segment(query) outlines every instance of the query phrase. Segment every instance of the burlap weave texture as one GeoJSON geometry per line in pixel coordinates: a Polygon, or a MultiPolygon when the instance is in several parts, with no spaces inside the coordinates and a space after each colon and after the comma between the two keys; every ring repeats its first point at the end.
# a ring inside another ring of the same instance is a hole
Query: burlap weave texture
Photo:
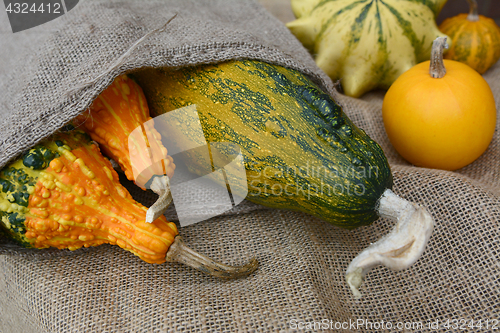
{"type": "MultiPolygon", "coordinates": [[[[436,229],[424,255],[412,268],[401,272],[393,272],[381,267],[370,272],[362,288],[363,299],[354,301],[344,280],[344,270],[356,254],[391,228],[391,222],[381,218],[370,226],[347,231],[301,213],[265,209],[247,202],[230,214],[180,229],[184,239],[191,247],[216,259],[237,265],[254,256],[260,261],[260,268],[248,278],[233,281],[220,281],[177,264],[150,265],[117,247],[104,246],[74,253],[60,251],[20,252],[0,239],[0,284],[0,332],[142,332],[187,331],[236,332],[247,331],[268,332],[289,330],[294,322],[317,322],[324,320],[342,323],[362,319],[377,323],[444,323],[448,319],[489,320],[500,319],[500,271],[498,234],[500,230],[500,136],[498,129],[488,151],[474,163],[456,172],[448,172],[412,167],[394,151],[385,133],[381,117],[382,92],[374,92],[357,99],[336,95],[348,116],[382,146],[390,162],[395,181],[394,191],[409,200],[426,206],[436,219],[436,229]]],[[[312,59],[281,23],[253,1],[96,1],[86,0],[62,18],[25,32],[12,34],[4,16],[0,16],[0,81],[2,117],[0,128],[0,160],[2,164],[54,131],[84,109],[120,73],[146,66],[181,66],[239,58],[255,58],[295,68],[309,75],[326,90],[332,92],[333,85],[315,65],[312,59]],[[137,40],[176,14],[178,14],[164,32],[152,35],[118,67],[93,85],[68,98],[68,89],[105,71],[137,40]]],[[[493,90],[498,107],[500,101],[500,63],[484,75],[493,90]]],[[[124,181],[140,202],[149,204],[154,198],[124,181]]],[[[369,331],[364,325],[347,331],[369,331]]],[[[414,326],[415,331],[430,331],[424,327],[414,326]]],[[[166,215],[175,218],[172,210],[166,215]]]]}

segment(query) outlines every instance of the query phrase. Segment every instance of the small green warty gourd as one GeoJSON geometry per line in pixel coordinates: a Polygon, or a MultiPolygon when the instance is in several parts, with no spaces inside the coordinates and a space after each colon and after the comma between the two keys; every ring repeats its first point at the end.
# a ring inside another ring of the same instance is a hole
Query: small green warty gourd
{"type": "Polygon", "coordinates": [[[292,8],[297,19],[286,25],[291,31],[315,57],[317,65],[322,69],[334,80],[340,80],[344,93],[349,96],[358,97],[371,90],[378,88],[386,89],[404,72],[420,62],[429,60],[433,39],[446,36],[438,30],[435,19],[447,0],[291,0],[292,8]]]}

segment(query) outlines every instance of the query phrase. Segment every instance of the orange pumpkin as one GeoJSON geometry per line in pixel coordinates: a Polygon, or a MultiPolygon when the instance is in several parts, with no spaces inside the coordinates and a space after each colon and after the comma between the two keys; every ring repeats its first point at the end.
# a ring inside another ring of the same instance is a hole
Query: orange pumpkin
{"type": "Polygon", "coordinates": [[[493,19],[478,14],[476,0],[468,0],[470,7],[470,14],[460,14],[454,17],[446,19],[439,27],[440,31],[449,36],[450,36],[452,46],[445,55],[445,59],[455,60],[466,64],[482,74],[498,61],[500,57],[500,28],[493,19]]]}
{"type": "Polygon", "coordinates": [[[481,75],[467,65],[451,60],[443,60],[443,48],[446,43],[446,38],[439,38],[434,42],[431,60],[418,64],[399,77],[385,95],[382,108],[384,125],[389,138],[396,150],[407,160],[417,166],[449,170],[454,170],[466,166],[478,158],[487,148],[494,134],[496,122],[496,108],[493,94],[488,84],[481,75]]]}

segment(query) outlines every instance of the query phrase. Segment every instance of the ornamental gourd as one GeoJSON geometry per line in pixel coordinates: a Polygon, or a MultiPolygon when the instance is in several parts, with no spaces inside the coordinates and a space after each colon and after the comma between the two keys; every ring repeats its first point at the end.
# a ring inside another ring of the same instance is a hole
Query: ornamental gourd
{"type": "Polygon", "coordinates": [[[476,0],[468,0],[470,6],[470,10],[469,14],[461,14],[445,19],[439,27],[439,29],[450,37],[452,46],[445,55],[445,59],[455,60],[466,64],[473,68],[481,74],[485,72],[500,59],[500,28],[493,19],[478,14],[477,4],[476,0]]]}
{"type": "Polygon", "coordinates": [[[297,19],[286,25],[291,31],[315,57],[317,65],[322,69],[334,80],[340,80],[344,93],[349,96],[358,97],[377,87],[387,89],[397,77],[416,64],[429,59],[432,41],[439,36],[445,36],[438,29],[434,20],[447,0],[346,0],[342,1],[332,0],[291,0],[292,8],[297,19]]]}
{"type": "Polygon", "coordinates": [[[151,119],[147,103],[140,87],[125,74],[116,78],[111,85],[102,92],[92,104],[87,111],[80,115],[72,122],[89,134],[94,141],[98,142],[103,153],[117,162],[125,174],[128,180],[134,181],[136,185],[144,189],[146,185],[155,176],[167,174],[171,178],[175,170],[175,166],[165,147],[161,143],[161,135],[152,128],[148,133],[142,125],[151,119]],[[141,150],[141,143],[135,142],[129,146],[129,139],[132,132],[138,128],[142,128],[145,135],[144,141],[151,138],[158,142],[158,152],[153,152],[153,154],[165,157],[158,163],[150,164],[151,160],[145,150],[141,150]],[[146,171],[141,173],[142,169],[146,171]]]}
{"type": "Polygon", "coordinates": [[[174,174],[175,166],[173,160],[162,143],[161,135],[151,126],[146,125],[151,119],[148,106],[141,87],[126,75],[121,75],[115,79],[111,85],[103,91],[86,111],[74,119],[72,123],[89,134],[94,141],[98,142],[103,153],[108,157],[117,162],[127,178],[143,189],[150,188],[160,196],[157,201],[148,211],[146,221],[151,222],[159,217],[172,200],[169,188],[169,181],[174,174]],[[153,156],[158,160],[154,161],[153,156]]]}
{"type": "Polygon", "coordinates": [[[470,67],[457,61],[443,59],[442,49],[446,46],[446,38],[438,38],[434,43],[432,60],[417,65],[398,78],[385,95],[382,108],[383,120],[387,134],[394,148],[407,160],[417,166],[448,170],[456,170],[473,162],[486,150],[494,134],[496,123],[496,107],[493,94],[488,84],[483,77],[470,67]]]}
{"type": "Polygon", "coordinates": [[[231,267],[217,263],[201,255],[186,247],[179,236],[176,225],[162,216],[151,223],[145,223],[146,208],[135,201],[127,191],[119,182],[118,175],[109,161],[101,155],[98,145],[91,141],[86,133],[76,130],[69,132],[56,134],[31,149],[0,171],[0,227],[23,247],[40,249],[50,247],[73,250],[83,247],[97,246],[105,243],[117,245],[149,263],[159,264],[168,261],[182,262],[211,275],[227,278],[247,275],[256,269],[258,263],[254,260],[242,267],[231,267]]]}
{"type": "MultiPolygon", "coordinates": [[[[323,92],[308,78],[298,71],[258,61],[246,60],[172,70],[166,69],[149,69],[138,71],[133,74],[143,89],[153,116],[158,117],[168,112],[195,104],[203,132],[200,136],[193,135],[189,124],[194,121],[177,121],[178,138],[188,137],[190,142],[176,141],[177,149],[184,152],[191,147],[220,142],[230,142],[239,146],[244,160],[248,190],[247,200],[269,207],[301,211],[318,217],[335,225],[350,229],[371,223],[380,216],[397,219],[396,227],[390,234],[361,253],[347,268],[346,278],[355,295],[360,296],[358,289],[365,274],[374,266],[382,263],[394,269],[402,269],[414,263],[423,251],[433,229],[433,220],[426,210],[399,197],[392,192],[392,176],[388,163],[380,146],[368,137],[365,132],[354,125],[331,96],[323,92]]],[[[193,153],[185,158],[192,171],[202,176],[210,162],[193,153]]],[[[227,153],[227,159],[232,161],[232,151],[227,153]]]]}

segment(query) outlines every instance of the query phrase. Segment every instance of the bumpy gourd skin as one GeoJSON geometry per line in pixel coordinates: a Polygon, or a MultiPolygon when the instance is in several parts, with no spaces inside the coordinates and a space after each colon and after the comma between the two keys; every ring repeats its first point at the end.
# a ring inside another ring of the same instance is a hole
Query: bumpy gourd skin
{"type": "Polygon", "coordinates": [[[103,153],[117,162],[129,180],[133,181],[144,190],[150,183],[154,176],[165,175],[172,178],[175,168],[172,157],[167,155],[167,151],[161,142],[161,135],[152,127],[146,125],[151,119],[147,103],[143,93],[141,87],[126,75],[121,75],[115,79],[111,85],[103,91],[86,111],[74,119],[73,123],[87,132],[94,141],[98,142],[103,153]],[[158,162],[154,163],[151,156],[158,162]],[[142,130],[139,135],[138,129],[142,130]]]}
{"type": "MultiPolygon", "coordinates": [[[[152,115],[156,116],[195,103],[205,137],[195,138],[190,134],[190,140],[197,140],[201,146],[206,142],[233,142],[240,146],[247,172],[248,200],[270,207],[302,211],[321,218],[336,225],[348,228],[369,224],[378,218],[374,208],[385,189],[392,187],[392,178],[389,166],[381,148],[345,116],[340,106],[329,96],[316,87],[306,76],[296,71],[256,61],[247,60],[175,70],[147,70],[134,73],[146,96],[152,115]]],[[[186,161],[194,172],[205,175],[210,162],[195,154],[186,161]]],[[[172,139],[190,133],[190,121],[179,121],[177,128],[178,134],[171,134],[172,139]]],[[[174,142],[182,149],[183,142],[174,142]]]]}
{"type": "Polygon", "coordinates": [[[118,180],[118,176],[107,159],[102,156],[98,146],[90,141],[89,136],[79,130],[55,134],[52,138],[31,149],[17,160],[0,171],[0,210],[1,224],[9,235],[26,247],[42,248],[53,247],[72,250],[106,243],[115,244],[133,253],[149,263],[163,263],[168,249],[178,232],[176,226],[162,217],[150,224],[144,222],[147,209],[135,201],[118,180]]]}

